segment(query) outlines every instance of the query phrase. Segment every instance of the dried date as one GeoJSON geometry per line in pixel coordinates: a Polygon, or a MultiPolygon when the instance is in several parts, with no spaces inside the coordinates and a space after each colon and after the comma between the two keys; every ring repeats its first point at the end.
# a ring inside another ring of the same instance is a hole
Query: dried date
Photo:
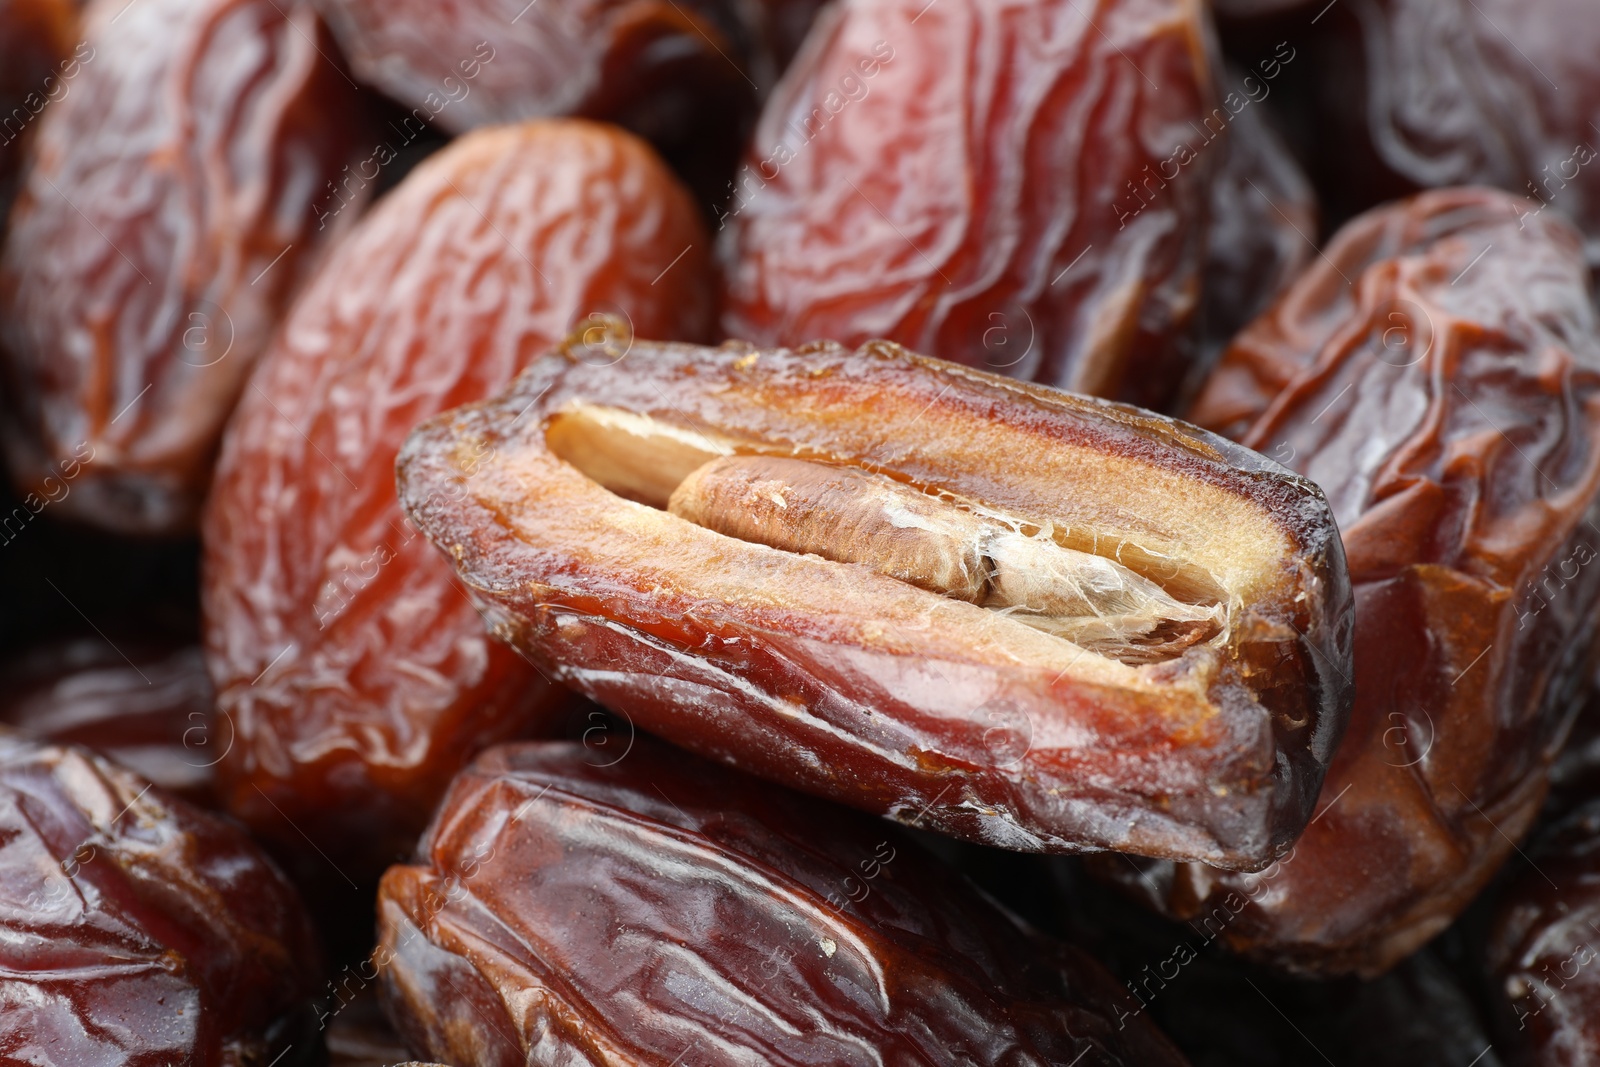
{"type": "Polygon", "coordinates": [[[392,867],[380,887],[380,943],[374,955],[393,1017],[412,1048],[444,1060],[492,1067],[529,1062],[650,1064],[693,1063],[982,1064],[1020,1063],[1180,1065],[1182,1059],[1148,1021],[1129,1017],[1127,994],[1085,954],[1023,930],[963,880],[884,824],[756,781],[641,739],[625,759],[603,768],[577,743],[506,745],[484,753],[454,784],[411,866],[392,867]]]}
{"type": "Polygon", "coordinates": [[[1547,1067],[1593,1067],[1600,1059],[1600,934],[1600,803],[1589,801],[1543,831],[1528,852],[1529,869],[1521,873],[1500,895],[1486,950],[1486,962],[1496,987],[1494,993],[1508,1046],[1519,1051],[1519,1062],[1547,1067]]]}
{"type": "Polygon", "coordinates": [[[279,5],[272,0],[106,0],[89,6],[83,32],[91,53],[67,92],[41,116],[26,183],[14,210],[0,270],[0,331],[7,357],[6,456],[29,505],[126,533],[167,534],[192,531],[207,488],[222,428],[280,314],[329,233],[314,210],[326,184],[357,159],[368,135],[360,99],[346,75],[321,54],[330,42],[306,3],[279,5]]]}
{"type": "Polygon", "coordinates": [[[232,1067],[245,1063],[303,1063],[316,1042],[306,1039],[321,958],[304,911],[291,886],[237,826],[193,807],[81,748],[37,744],[4,730],[0,737],[0,887],[0,1059],[46,1067],[77,1067],[90,1063],[112,1067],[232,1067]]]}
{"type": "Polygon", "coordinates": [[[1157,407],[1173,398],[1191,370],[1190,336],[1199,301],[1206,189],[1216,152],[1208,146],[1228,125],[1213,88],[1199,5],[1178,0],[1098,0],[1092,3],[966,0],[929,5],[921,0],[845,0],[820,17],[809,46],[765,108],[725,215],[726,334],[763,345],[889,338],[931,355],[1044,383],[1157,407]]]}
{"type": "MultiPolygon", "coordinates": [[[[493,641],[445,563],[405,520],[394,497],[394,455],[408,430],[425,417],[503,387],[525,363],[589,314],[618,310],[649,335],[698,339],[711,327],[707,240],[686,194],[645,143],[616,129],[574,120],[549,120],[467,134],[419,166],[342,241],[294,307],[229,428],[205,522],[204,608],[207,651],[222,713],[238,738],[219,770],[228,809],[268,839],[326,871],[327,862],[306,849],[306,834],[353,878],[374,877],[412,844],[450,778],[476,749],[526,729],[558,696],[517,654],[493,641]]],[[[618,358],[597,347],[589,355],[602,363],[618,358]]],[[[492,459],[483,453],[459,473],[492,459]]]]}
{"type": "Polygon", "coordinates": [[[1321,810],[1289,855],[1265,872],[1243,876],[1196,865],[1153,865],[1135,882],[1124,863],[1106,867],[1173,916],[1218,918],[1230,946],[1266,960],[1309,972],[1374,974],[1386,970],[1448,925],[1498,869],[1539,812],[1552,759],[1586,686],[1600,592],[1600,506],[1600,340],[1579,236],[1552,214],[1526,220],[1524,201],[1487,189],[1437,191],[1376,211],[1349,224],[1301,279],[1231,347],[1192,415],[1205,426],[1239,427],[1242,443],[1280,457],[1324,489],[1338,517],[1355,592],[1355,710],[1325,784],[1321,810]]]}
{"type": "Polygon", "coordinates": [[[99,636],[62,641],[35,648],[0,669],[0,721],[29,737],[60,744],[77,744],[89,748],[162,788],[202,806],[214,805],[213,769],[231,742],[224,724],[213,723],[214,693],[199,647],[122,640],[114,647],[99,636]]]}
{"type": "Polygon", "coordinates": [[[402,503],[483,603],[497,632],[558,679],[672,741],[806,790],[976,840],[1024,850],[1120,849],[1258,868],[1280,853],[1302,826],[1345,715],[1348,605],[1339,541],[1317,489],[1253,454],[1163,417],[917,356],[891,343],[768,350],[731,342],[719,349],[645,343],[614,325],[604,344],[629,359],[613,369],[589,359],[597,338],[578,333],[494,399],[439,416],[414,432],[398,461],[402,503]]]}

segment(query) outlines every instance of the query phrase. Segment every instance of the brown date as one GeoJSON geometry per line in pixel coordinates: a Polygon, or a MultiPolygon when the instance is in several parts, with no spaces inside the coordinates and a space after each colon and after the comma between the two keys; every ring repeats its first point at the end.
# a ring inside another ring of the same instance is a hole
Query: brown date
{"type": "Polygon", "coordinates": [[[843,0],[819,18],[809,45],[764,110],[725,217],[726,334],[767,346],[830,338],[849,345],[885,337],[934,356],[1035,381],[1158,407],[1174,398],[1191,369],[1190,336],[1199,301],[1206,188],[1227,115],[1215,105],[1201,6],[1192,0],[1004,0],[843,0]]]}
{"type": "Polygon", "coordinates": [[[330,45],[309,5],[267,0],[99,0],[85,14],[86,55],[69,91],[43,113],[0,266],[0,334],[7,356],[5,443],[12,473],[30,501],[48,502],[63,515],[129,534],[168,534],[192,531],[207,488],[221,430],[281,312],[329,233],[315,210],[327,184],[368,137],[361,101],[344,73],[321,54],[330,45]]]}
{"type": "MultiPolygon", "coordinates": [[[[375,876],[413,843],[450,779],[475,750],[526,730],[558,694],[511,650],[493,641],[445,562],[406,521],[394,496],[394,455],[411,426],[447,407],[492,393],[584,316],[617,310],[648,335],[699,339],[711,326],[707,239],[686,194],[644,142],[613,128],[575,120],[549,120],[470,133],[420,165],[344,239],[295,305],[231,422],[206,516],[203,600],[208,660],[222,713],[238,738],[219,770],[228,809],[269,840],[326,869],[326,862],[306,850],[306,835],[355,879],[375,876]]],[[[590,357],[603,362],[616,357],[596,346],[590,357]]],[[[462,474],[491,458],[479,454],[462,474]]]]}
{"type": "MultiPolygon", "coordinates": [[[[1600,23],[1589,0],[1347,0],[1331,9],[1312,39],[1318,42],[1318,164],[1326,194],[1346,210],[1357,210],[1422,188],[1473,184],[1492,185],[1532,200],[1521,208],[1530,217],[1546,212],[1565,214],[1586,236],[1589,263],[1600,263],[1600,102],[1600,23]]],[[[1323,5],[1311,3],[1305,14],[1317,12],[1323,5]]]]}
{"type": "Polygon", "coordinates": [[[1485,955],[1509,1047],[1519,1050],[1518,1062],[1543,1067],[1592,1067],[1600,1063],[1600,953],[1595,946],[1600,943],[1600,802],[1589,801],[1544,830],[1527,852],[1529,866],[1500,895],[1485,955]]]}
{"type": "Polygon", "coordinates": [[[199,647],[151,641],[119,640],[115,646],[99,636],[60,641],[35,648],[0,667],[0,721],[26,736],[59,744],[77,744],[99,753],[162,788],[202,806],[214,806],[214,768],[231,741],[224,723],[213,723],[214,693],[199,647]]]}
{"type": "Polygon", "coordinates": [[[1260,874],[1240,875],[1197,865],[1150,865],[1137,880],[1121,862],[1104,868],[1177,918],[1217,917],[1228,945],[1259,958],[1306,972],[1376,974],[1389,968],[1450,924],[1502,864],[1539,812],[1551,761],[1586,687],[1600,599],[1600,506],[1600,343],[1579,236],[1552,213],[1526,220],[1526,203],[1495,190],[1439,190],[1371,213],[1350,223],[1286,294],[1231,347],[1191,416],[1203,425],[1232,428],[1243,443],[1280,458],[1325,490],[1339,520],[1355,593],[1355,710],[1323,788],[1321,810],[1288,856],[1260,874]]]}
{"type": "Polygon", "coordinates": [[[600,767],[580,744],[511,744],[485,752],[454,783],[411,866],[391,867],[380,888],[378,966],[391,1014],[413,1049],[450,1062],[499,1067],[528,1063],[669,1065],[798,1064],[1182,1064],[1182,1058],[1147,1020],[1127,1017],[1128,995],[1088,955],[1023,929],[963,880],[886,824],[770,786],[640,738],[624,758],[600,767]]]}
{"type": "Polygon", "coordinates": [[[0,1060],[40,1067],[239,1067],[244,1064],[303,1063],[312,1048],[310,1000],[318,985],[319,950],[294,889],[236,825],[201,811],[109,762],[76,747],[43,745],[0,730],[0,978],[0,1060]]]}
{"type": "Polygon", "coordinates": [[[596,338],[578,333],[493,399],[433,418],[410,437],[398,460],[402,503],[482,602],[496,631],[559,680],[678,744],[811,792],[973,840],[1024,850],[1119,849],[1257,868],[1273,860],[1302,827],[1345,716],[1348,600],[1337,534],[1317,489],[1250,452],[1170,419],[914,355],[886,341],[851,351],[829,342],[772,351],[732,341],[718,349],[642,342],[615,325],[606,342],[626,362],[611,368],[592,358],[596,338]]]}

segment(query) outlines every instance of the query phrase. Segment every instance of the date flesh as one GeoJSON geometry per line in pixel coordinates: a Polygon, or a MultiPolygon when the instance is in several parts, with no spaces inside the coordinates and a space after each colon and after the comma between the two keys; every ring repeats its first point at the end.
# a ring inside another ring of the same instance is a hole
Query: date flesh
{"type": "Polygon", "coordinates": [[[343,165],[356,162],[369,135],[357,91],[323,54],[331,45],[309,5],[261,0],[106,0],[89,5],[84,36],[92,52],[68,91],[41,116],[25,187],[13,212],[0,270],[0,338],[8,355],[6,456],[29,504],[124,533],[171,534],[193,531],[226,420],[281,313],[329,234],[316,209],[343,165]]]}
{"type": "Polygon", "coordinates": [[[1594,945],[1600,937],[1600,802],[1590,800],[1544,830],[1528,852],[1529,869],[1520,874],[1500,895],[1486,950],[1486,962],[1495,986],[1495,1003],[1502,1016],[1508,1046],[1519,1051],[1519,1062],[1544,1067],[1593,1067],[1600,1062],[1600,970],[1594,945]]]}
{"type": "Polygon", "coordinates": [[[1172,399],[1191,370],[1191,337],[1199,299],[1206,189],[1215,154],[1214,92],[1198,4],[1169,0],[1104,0],[1076,5],[1037,0],[956,0],[929,6],[922,0],[844,0],[818,19],[811,42],[764,109],[725,217],[726,335],[764,345],[798,344],[825,337],[850,345],[884,337],[937,357],[1070,389],[1158,407],[1172,399]]]}
{"type": "Polygon", "coordinates": [[[793,351],[729,343],[717,349],[643,342],[614,325],[606,343],[630,359],[624,374],[591,360],[596,338],[577,333],[496,398],[436,417],[412,434],[398,460],[402,503],[482,602],[496,632],[559,680],[673,742],[805,790],[966,838],[1022,850],[1119,849],[1257,868],[1271,861],[1300,830],[1340,732],[1346,701],[1348,599],[1337,535],[1317,489],[1253,454],[1163,417],[917,356],[884,341],[853,351],[824,341],[793,351]]]}
{"type": "Polygon", "coordinates": [[[310,1000],[317,990],[320,954],[294,889],[238,827],[152,787],[134,774],[76,747],[39,744],[0,730],[0,969],[0,1059],[53,1067],[225,1067],[273,1061],[298,1043],[297,1020],[310,1021],[310,1000]]]}
{"type": "Polygon", "coordinates": [[[1580,237],[1552,214],[1526,220],[1523,201],[1484,189],[1436,191],[1371,213],[1349,224],[1283,298],[1236,341],[1191,415],[1204,426],[1238,427],[1242,443],[1281,458],[1325,490],[1339,520],[1355,593],[1355,710],[1324,786],[1320,812],[1289,855],[1259,875],[1240,875],[1196,865],[1149,865],[1136,880],[1122,862],[1104,868],[1176,918],[1222,916],[1229,946],[1288,968],[1321,973],[1381,974],[1451,923],[1507,858],[1540,809],[1550,764],[1586,686],[1600,598],[1600,506],[1600,346],[1580,237]]]}
{"type": "MultiPolygon", "coordinates": [[[[549,120],[467,134],[421,164],[342,241],[296,303],[229,428],[205,522],[204,611],[208,660],[222,713],[238,740],[218,769],[227,807],[260,834],[325,871],[328,863],[307,850],[305,833],[355,879],[372,878],[410,848],[451,777],[477,749],[529,729],[560,695],[511,650],[493,641],[444,560],[407,524],[394,495],[394,455],[407,432],[424,417],[504,387],[524,364],[588,315],[617,311],[649,335],[696,339],[711,328],[707,240],[687,195],[646,145],[619,130],[576,120],[549,120]]],[[[605,363],[617,358],[596,347],[590,357],[605,363]]]]}
{"type": "Polygon", "coordinates": [[[626,1063],[666,1067],[691,1053],[696,1064],[984,1064],[1021,1063],[1178,1065],[1184,1061],[1147,1020],[1119,1021],[1129,997],[1088,955],[1023,929],[964,881],[883,823],[775,788],[639,738],[625,756],[600,767],[592,751],[574,743],[506,745],[485,752],[455,782],[411,865],[390,868],[380,888],[380,943],[375,953],[391,1014],[413,1049],[443,1060],[489,1067],[529,1063],[626,1063]]]}
{"type": "Polygon", "coordinates": [[[92,750],[158,786],[201,806],[214,806],[214,768],[231,741],[224,724],[213,723],[214,693],[201,650],[195,646],[119,640],[115,647],[99,636],[61,641],[38,647],[0,667],[0,721],[26,736],[58,744],[76,744],[92,750]]]}

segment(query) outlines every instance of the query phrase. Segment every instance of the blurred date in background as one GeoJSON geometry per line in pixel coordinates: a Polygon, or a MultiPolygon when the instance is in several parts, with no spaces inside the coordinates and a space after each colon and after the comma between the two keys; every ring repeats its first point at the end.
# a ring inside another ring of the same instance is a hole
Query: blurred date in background
{"type": "Polygon", "coordinates": [[[1600,1066],[1600,312],[1600,7],[1569,0],[0,0],[0,1049],[0,1062],[46,1067],[351,1067],[709,1063],[1600,1066]]]}

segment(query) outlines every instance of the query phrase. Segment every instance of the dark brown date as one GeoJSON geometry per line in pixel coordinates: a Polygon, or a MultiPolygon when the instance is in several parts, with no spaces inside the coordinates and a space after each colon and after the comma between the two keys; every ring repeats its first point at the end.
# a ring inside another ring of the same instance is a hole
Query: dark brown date
{"type": "Polygon", "coordinates": [[[1592,1067],[1600,1063],[1600,906],[1600,802],[1589,801],[1544,830],[1527,852],[1529,866],[1500,895],[1486,953],[1507,1045],[1519,1051],[1518,1062],[1543,1067],[1592,1067]]]}
{"type": "Polygon", "coordinates": [[[0,1060],[43,1067],[238,1067],[243,1064],[301,1063],[317,1042],[309,1040],[310,1000],[317,990],[320,953],[292,887],[236,825],[197,809],[81,748],[37,744],[6,731],[0,733],[0,963],[0,1060]]]}
{"type": "Polygon", "coordinates": [[[309,5],[262,0],[101,0],[87,10],[82,68],[43,115],[0,265],[0,337],[7,355],[6,455],[27,504],[125,533],[164,534],[192,531],[209,482],[221,429],[286,303],[331,231],[316,209],[343,165],[358,160],[369,136],[361,102],[347,76],[323,55],[331,45],[309,5]]]}
{"type": "MultiPolygon", "coordinates": [[[[1600,261],[1600,107],[1600,20],[1588,0],[1347,0],[1333,7],[1307,37],[1318,42],[1318,156],[1326,194],[1350,211],[1423,188],[1473,184],[1493,185],[1533,201],[1521,208],[1529,216],[1547,212],[1567,215],[1587,235],[1590,264],[1600,261]]],[[[1323,8],[1315,2],[1303,10],[1308,17],[1323,8]]]]}
{"type": "Polygon", "coordinates": [[[231,743],[226,723],[214,723],[214,693],[199,647],[120,639],[115,646],[99,636],[62,641],[36,648],[0,667],[0,721],[29,737],[60,744],[78,744],[95,751],[162,788],[202,806],[214,805],[213,769],[231,743]]]}
{"type": "Polygon", "coordinates": [[[456,780],[419,849],[418,865],[391,868],[380,889],[380,942],[375,954],[392,1016],[413,1049],[443,1060],[492,1067],[529,1063],[670,1065],[795,1064],[1182,1064],[1182,1059],[1148,1021],[1127,1015],[1128,995],[1088,955],[1024,930],[964,881],[885,824],[756,781],[640,738],[624,758],[602,768],[580,744],[507,745],[486,752],[456,780]]]}
{"type": "Polygon", "coordinates": [[[1348,600],[1337,535],[1317,489],[1254,454],[1168,418],[918,356],[884,341],[852,351],[828,342],[774,351],[731,342],[718,349],[644,342],[614,327],[604,344],[628,362],[615,368],[593,358],[597,337],[577,333],[494,399],[436,417],[413,433],[398,459],[402,503],[483,603],[495,630],[557,679],[677,743],[811,792],[977,841],[1023,850],[1124,850],[1260,868],[1298,834],[1340,733],[1347,698],[1348,600]]]}
{"type": "Polygon", "coordinates": [[[1207,182],[1229,117],[1216,105],[1199,4],[1186,0],[1026,0],[997,4],[982,0],[843,0],[820,17],[809,45],[764,110],[725,216],[726,334],[763,345],[798,344],[825,337],[850,345],[885,337],[935,356],[1021,378],[1157,407],[1174,398],[1192,368],[1189,338],[1198,308],[1207,182]]]}
{"type": "Polygon", "coordinates": [[[1546,772],[1586,686],[1600,595],[1600,507],[1600,344],[1579,236],[1552,214],[1525,219],[1526,203],[1493,190],[1446,190],[1380,209],[1349,224],[1278,303],[1233,345],[1193,413],[1203,425],[1235,428],[1243,443],[1280,458],[1323,488],[1338,516],[1355,590],[1355,710],[1311,826],[1279,864],[1256,875],[1238,875],[1198,865],[1153,865],[1136,881],[1124,862],[1105,866],[1172,915],[1216,920],[1233,948],[1285,966],[1312,972],[1382,973],[1444,928],[1484,886],[1532,824],[1546,791],[1546,772]]]}
{"type": "MultiPolygon", "coordinates": [[[[711,328],[707,238],[687,195],[645,143],[614,128],[567,119],[482,130],[459,139],[418,167],[351,232],[299,299],[231,422],[206,518],[204,608],[208,657],[222,714],[238,739],[219,769],[229,809],[270,841],[328,871],[328,862],[306,848],[307,837],[354,879],[372,878],[409,850],[451,777],[478,748],[528,730],[559,695],[534,669],[490,637],[444,560],[407,524],[394,495],[394,456],[406,433],[422,418],[502,388],[523,365],[589,314],[624,313],[647,335],[699,339],[711,328]]],[[[589,357],[606,365],[621,357],[597,344],[589,357]]],[[[482,453],[461,474],[491,458],[482,453]]]]}

